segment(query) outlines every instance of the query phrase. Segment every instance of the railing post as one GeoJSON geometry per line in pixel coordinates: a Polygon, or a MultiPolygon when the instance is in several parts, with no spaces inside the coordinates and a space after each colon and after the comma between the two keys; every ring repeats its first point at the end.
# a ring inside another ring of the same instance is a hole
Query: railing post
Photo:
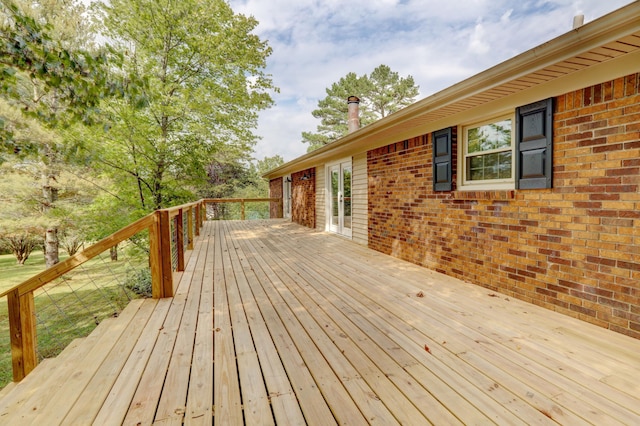
{"type": "Polygon", "coordinates": [[[243,199],[240,200],[241,204],[241,220],[245,221],[245,200],[243,199]]]}
{"type": "Polygon", "coordinates": [[[184,239],[184,211],[182,208],[178,210],[178,212],[176,219],[176,229],[177,235],[176,242],[177,260],[177,264],[176,271],[184,271],[185,267],[185,262],[184,239]]]}
{"type": "Polygon", "coordinates": [[[34,298],[32,291],[20,296],[18,288],[8,294],[8,308],[11,342],[13,377],[14,382],[19,382],[36,367],[37,363],[36,348],[36,332],[34,298]]]}
{"type": "Polygon", "coordinates": [[[194,211],[195,211],[194,207],[190,207],[187,211],[188,212],[187,223],[188,248],[189,250],[193,250],[194,248],[194,223],[193,219],[194,211]]]}
{"type": "Polygon", "coordinates": [[[202,228],[203,224],[204,217],[206,214],[206,204],[207,203],[203,202],[202,203],[198,203],[196,207],[197,210],[196,219],[197,217],[196,235],[200,236],[200,229],[202,228]]]}
{"type": "Polygon", "coordinates": [[[169,212],[165,210],[160,210],[155,213],[154,218],[154,224],[150,230],[150,260],[152,275],[152,288],[153,298],[173,297],[173,274],[171,262],[171,238],[169,212]]]}
{"type": "Polygon", "coordinates": [[[156,299],[162,298],[164,297],[163,292],[162,266],[160,232],[160,216],[158,212],[154,212],[154,224],[149,228],[150,242],[150,266],[152,278],[152,297],[156,299]]]}

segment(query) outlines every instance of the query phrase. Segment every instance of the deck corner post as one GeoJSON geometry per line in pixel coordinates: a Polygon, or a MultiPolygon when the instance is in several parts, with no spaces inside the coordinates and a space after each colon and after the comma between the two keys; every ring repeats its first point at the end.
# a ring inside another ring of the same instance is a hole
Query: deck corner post
{"type": "Polygon", "coordinates": [[[152,274],[152,292],[153,298],[173,297],[173,274],[171,260],[171,235],[169,213],[167,210],[157,210],[154,215],[154,223],[150,230],[150,263],[152,274]]]}
{"type": "Polygon", "coordinates": [[[36,367],[37,363],[36,346],[36,328],[34,298],[33,292],[28,292],[20,296],[19,288],[15,290],[7,295],[10,331],[13,374],[13,382],[19,382],[36,367]]]}
{"type": "Polygon", "coordinates": [[[241,220],[245,221],[245,200],[243,199],[240,200],[241,204],[241,220]]]}

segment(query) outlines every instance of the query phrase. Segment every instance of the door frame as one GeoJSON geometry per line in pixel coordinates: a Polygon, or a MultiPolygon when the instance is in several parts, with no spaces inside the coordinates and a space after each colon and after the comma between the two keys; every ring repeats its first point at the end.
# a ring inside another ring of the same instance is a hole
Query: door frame
{"type": "Polygon", "coordinates": [[[283,201],[283,217],[286,218],[291,219],[292,208],[291,203],[292,205],[292,179],[290,174],[283,177],[283,181],[282,185],[283,185],[282,191],[283,201]]]}

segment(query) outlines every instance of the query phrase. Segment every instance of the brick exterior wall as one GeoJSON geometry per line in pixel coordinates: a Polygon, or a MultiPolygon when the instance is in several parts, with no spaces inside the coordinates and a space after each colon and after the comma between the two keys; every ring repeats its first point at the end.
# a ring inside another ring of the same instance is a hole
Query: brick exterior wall
{"type": "MultiPolygon", "coordinates": [[[[280,198],[282,201],[283,195],[283,179],[284,178],[280,177],[275,179],[270,180],[269,185],[269,198],[280,198]]],[[[274,202],[272,201],[269,206],[270,218],[283,218],[283,203],[274,202]]]]}
{"type": "Polygon", "coordinates": [[[431,135],[426,135],[368,152],[369,232],[369,247],[510,296],[515,297],[640,339],[640,74],[629,76],[563,95],[555,98],[554,125],[554,188],[543,190],[494,191],[467,192],[459,191],[433,193],[432,188],[432,158],[431,135]]]}
{"type": "Polygon", "coordinates": [[[291,174],[292,182],[292,221],[310,228],[315,228],[316,222],[315,204],[316,202],[316,189],[315,168],[311,168],[306,170],[301,171],[291,174]]]}

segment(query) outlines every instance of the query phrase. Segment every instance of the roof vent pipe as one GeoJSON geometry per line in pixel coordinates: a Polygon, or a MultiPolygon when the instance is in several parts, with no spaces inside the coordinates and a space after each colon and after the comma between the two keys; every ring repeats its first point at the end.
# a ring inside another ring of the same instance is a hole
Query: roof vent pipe
{"type": "Polygon", "coordinates": [[[348,103],[348,133],[352,133],[360,128],[359,111],[359,105],[360,99],[355,96],[351,96],[347,99],[348,103]]]}
{"type": "Polygon", "coordinates": [[[584,24],[584,15],[581,14],[579,15],[574,16],[573,21],[573,29],[576,29],[580,27],[584,24]]]}

